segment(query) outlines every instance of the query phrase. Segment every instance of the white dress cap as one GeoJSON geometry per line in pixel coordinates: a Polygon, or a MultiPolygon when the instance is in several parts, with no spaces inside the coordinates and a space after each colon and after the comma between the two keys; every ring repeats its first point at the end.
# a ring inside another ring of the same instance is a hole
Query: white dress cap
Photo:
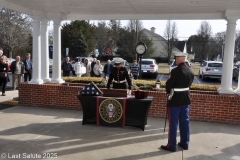
{"type": "Polygon", "coordinates": [[[117,58],[113,58],[113,61],[116,63],[114,64],[118,64],[122,63],[123,59],[121,58],[115,57],[117,58]]]}
{"type": "Polygon", "coordinates": [[[187,56],[187,53],[185,53],[178,51],[172,51],[173,55],[177,57],[183,57],[187,56]]]}

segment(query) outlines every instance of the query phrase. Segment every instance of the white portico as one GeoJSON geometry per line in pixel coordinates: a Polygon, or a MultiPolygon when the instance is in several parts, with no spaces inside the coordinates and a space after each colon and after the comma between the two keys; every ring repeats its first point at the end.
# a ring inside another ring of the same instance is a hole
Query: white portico
{"type": "Polygon", "coordinates": [[[118,20],[127,20],[131,19],[136,20],[166,20],[170,19],[179,20],[196,20],[203,19],[207,20],[224,19],[227,21],[227,28],[225,44],[223,72],[221,86],[218,90],[220,93],[229,94],[240,93],[240,82],[238,83],[238,87],[234,92],[231,87],[232,85],[232,75],[235,39],[236,22],[240,17],[240,0],[170,0],[172,1],[164,0],[110,0],[53,0],[0,0],[0,6],[30,15],[33,19],[33,58],[34,63],[33,70],[33,78],[30,84],[41,84],[46,82],[55,83],[62,83],[64,82],[61,77],[61,38],[60,25],[62,20],[109,20],[113,19],[118,20]],[[46,37],[47,29],[47,24],[51,19],[54,23],[54,31],[53,64],[53,78],[50,80],[48,72],[48,41],[46,37]]]}

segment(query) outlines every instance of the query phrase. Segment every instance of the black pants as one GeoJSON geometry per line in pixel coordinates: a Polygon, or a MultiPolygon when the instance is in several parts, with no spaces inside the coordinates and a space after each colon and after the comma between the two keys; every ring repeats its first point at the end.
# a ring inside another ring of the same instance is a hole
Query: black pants
{"type": "Polygon", "coordinates": [[[69,77],[70,75],[70,71],[63,71],[63,77],[69,77]]]}
{"type": "Polygon", "coordinates": [[[30,81],[32,78],[32,71],[26,71],[26,73],[24,73],[24,82],[30,81]]]}
{"type": "Polygon", "coordinates": [[[2,93],[5,93],[6,85],[8,83],[1,83],[2,89],[2,93]]]}
{"type": "Polygon", "coordinates": [[[135,80],[138,79],[138,75],[133,75],[133,76],[135,80]]]}
{"type": "Polygon", "coordinates": [[[127,89],[127,83],[126,82],[122,83],[116,83],[114,82],[113,84],[113,88],[116,89],[127,89]]]}

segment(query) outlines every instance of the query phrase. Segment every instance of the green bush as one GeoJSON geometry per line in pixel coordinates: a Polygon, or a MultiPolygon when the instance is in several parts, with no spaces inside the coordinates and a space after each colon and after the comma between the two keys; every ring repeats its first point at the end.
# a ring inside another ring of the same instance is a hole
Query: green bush
{"type": "MultiPolygon", "coordinates": [[[[106,85],[106,80],[105,78],[93,77],[63,77],[63,80],[65,80],[65,82],[72,83],[89,83],[93,82],[99,87],[104,88],[106,85]]],[[[133,87],[135,90],[139,88],[139,89],[144,90],[152,90],[156,87],[155,86],[156,81],[142,80],[133,80],[133,87]]],[[[217,91],[218,88],[220,88],[220,85],[212,85],[196,84],[192,84],[190,88],[191,90],[195,90],[212,91],[217,91]]],[[[161,88],[165,88],[167,82],[163,81],[161,83],[161,88]]],[[[233,85],[232,89],[236,89],[238,87],[234,86],[233,85]]]]}

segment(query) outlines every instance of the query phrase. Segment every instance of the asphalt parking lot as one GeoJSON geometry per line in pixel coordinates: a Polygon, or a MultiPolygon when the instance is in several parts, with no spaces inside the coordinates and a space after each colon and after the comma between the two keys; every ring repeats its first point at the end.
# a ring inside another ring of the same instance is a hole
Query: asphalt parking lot
{"type": "MultiPolygon", "coordinates": [[[[221,80],[217,79],[206,79],[205,81],[201,81],[203,80],[198,76],[195,76],[194,79],[193,84],[198,84],[213,85],[221,85],[221,80]]],[[[154,80],[167,81],[169,75],[167,74],[158,74],[158,77],[157,78],[153,78],[150,76],[143,76],[142,79],[147,80],[154,80]]],[[[237,86],[238,84],[238,82],[234,80],[232,82],[232,86],[237,86]]]]}

